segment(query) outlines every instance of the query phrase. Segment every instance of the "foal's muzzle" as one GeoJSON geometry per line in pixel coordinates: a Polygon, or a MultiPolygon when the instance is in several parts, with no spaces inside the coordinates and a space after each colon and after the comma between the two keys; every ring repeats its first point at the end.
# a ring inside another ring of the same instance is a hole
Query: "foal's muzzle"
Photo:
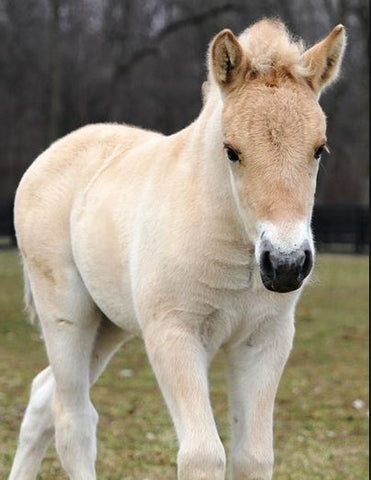
{"type": "Polygon", "coordinates": [[[261,247],[260,262],[260,271],[262,280],[265,287],[270,291],[282,293],[293,291],[300,288],[304,280],[309,274],[313,265],[313,255],[309,244],[306,240],[300,248],[289,253],[285,253],[281,252],[276,248],[266,239],[261,247]]]}

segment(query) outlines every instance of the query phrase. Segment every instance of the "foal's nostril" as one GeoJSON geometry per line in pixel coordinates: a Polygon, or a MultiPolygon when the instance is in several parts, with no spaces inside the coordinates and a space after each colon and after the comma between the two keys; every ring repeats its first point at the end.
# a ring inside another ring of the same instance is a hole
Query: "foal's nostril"
{"type": "Polygon", "coordinates": [[[272,279],[275,277],[275,270],[274,266],[272,262],[271,255],[270,251],[264,251],[261,256],[261,269],[264,274],[268,277],[272,279]]]}
{"type": "Polygon", "coordinates": [[[311,250],[305,250],[304,255],[304,261],[301,267],[301,274],[303,277],[303,279],[307,277],[311,270],[313,265],[313,256],[311,250]]]}

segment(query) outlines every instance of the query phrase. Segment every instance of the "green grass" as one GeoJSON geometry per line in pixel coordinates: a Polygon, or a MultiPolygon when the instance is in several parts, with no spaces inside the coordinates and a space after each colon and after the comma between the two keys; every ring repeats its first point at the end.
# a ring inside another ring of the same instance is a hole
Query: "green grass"
{"type": "MultiPolygon", "coordinates": [[[[303,295],[298,308],[295,346],[281,382],[276,404],[275,423],[275,451],[276,455],[275,480],[365,480],[368,476],[368,270],[368,261],[365,257],[319,255],[314,279],[303,295]],[[357,398],[366,403],[361,409],[354,408],[353,403],[357,398]]],[[[169,480],[175,478],[176,441],[172,426],[140,341],[136,340],[126,345],[117,355],[92,391],[93,402],[100,414],[97,471],[99,480],[169,480]],[[120,373],[123,369],[132,369],[133,377],[121,378],[120,373]]],[[[22,309],[22,282],[16,251],[0,251],[0,478],[6,478],[14,454],[19,426],[27,401],[32,377],[47,364],[42,342],[36,330],[26,323],[22,309]]],[[[219,429],[223,442],[228,445],[227,401],[224,374],[224,357],[219,353],[213,364],[211,372],[211,392],[219,429]]],[[[43,463],[39,479],[67,479],[60,467],[52,446],[43,463]]]]}

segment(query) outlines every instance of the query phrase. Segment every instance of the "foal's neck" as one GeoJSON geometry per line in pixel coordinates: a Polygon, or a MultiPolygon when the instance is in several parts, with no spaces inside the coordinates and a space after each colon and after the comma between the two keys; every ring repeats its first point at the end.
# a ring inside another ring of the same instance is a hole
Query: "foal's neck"
{"type": "Polygon", "coordinates": [[[211,189],[222,192],[225,196],[224,187],[227,187],[227,191],[231,190],[230,187],[229,167],[225,157],[223,146],[222,116],[223,106],[222,100],[218,90],[215,86],[208,94],[207,100],[195,122],[190,126],[191,132],[191,147],[193,151],[192,157],[197,163],[200,174],[203,178],[203,182],[211,189]]]}
{"type": "Polygon", "coordinates": [[[199,116],[192,125],[188,126],[189,144],[188,159],[191,161],[202,188],[202,207],[212,224],[214,229],[225,232],[246,244],[250,244],[233,194],[229,161],[224,152],[222,122],[223,102],[218,87],[212,87],[209,92],[207,100],[199,116]]]}
{"type": "Polygon", "coordinates": [[[223,102],[218,88],[214,86],[209,92],[205,103],[198,117],[193,125],[195,138],[199,140],[199,143],[205,147],[208,152],[212,151],[216,155],[219,157],[223,154],[223,139],[222,122],[223,102]]]}

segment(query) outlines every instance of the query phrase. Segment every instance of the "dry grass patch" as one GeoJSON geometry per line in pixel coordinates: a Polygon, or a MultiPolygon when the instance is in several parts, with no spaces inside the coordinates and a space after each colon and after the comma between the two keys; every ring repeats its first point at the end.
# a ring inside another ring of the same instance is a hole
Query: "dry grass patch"
{"type": "MultiPolygon", "coordinates": [[[[368,476],[368,270],[368,263],[365,257],[341,256],[319,256],[313,282],[306,290],[299,304],[295,346],[281,383],[277,400],[275,420],[276,458],[275,480],[365,480],[368,476]]],[[[173,480],[175,476],[176,445],[175,434],[140,341],[136,340],[124,347],[116,356],[91,393],[100,415],[98,438],[99,455],[97,464],[98,478],[104,480],[173,480]]],[[[0,478],[7,478],[14,453],[19,426],[27,401],[32,376],[47,364],[43,346],[35,329],[26,323],[22,311],[22,284],[16,251],[0,251],[0,478]]],[[[218,354],[211,371],[211,387],[213,403],[222,440],[228,446],[227,398],[223,354],[218,354]]],[[[50,448],[47,458],[43,462],[40,480],[57,480],[66,479],[55,456],[54,448],[50,448]]]]}

